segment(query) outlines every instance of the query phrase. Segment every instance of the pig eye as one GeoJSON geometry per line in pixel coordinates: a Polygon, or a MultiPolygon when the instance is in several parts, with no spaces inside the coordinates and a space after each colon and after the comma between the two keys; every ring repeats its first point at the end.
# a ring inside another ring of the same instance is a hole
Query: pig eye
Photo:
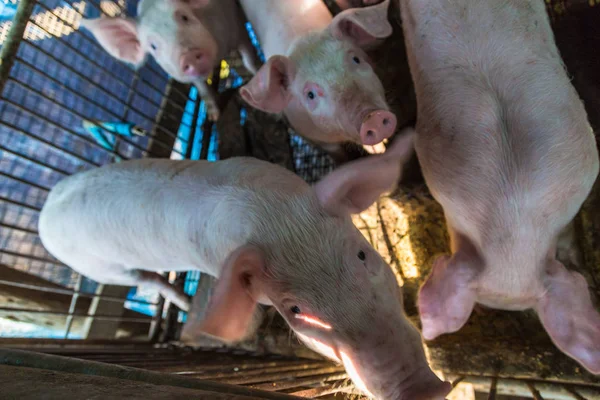
{"type": "Polygon", "coordinates": [[[361,61],[359,60],[361,59],[356,56],[355,56],[351,59],[355,62],[353,63],[360,64],[361,61]]]}
{"type": "Polygon", "coordinates": [[[181,20],[186,23],[189,22],[189,19],[187,15],[183,14],[180,17],[181,20]]]}
{"type": "Polygon", "coordinates": [[[295,314],[300,314],[301,312],[300,308],[297,306],[292,306],[290,309],[291,312],[295,314]]]}
{"type": "Polygon", "coordinates": [[[156,51],[157,50],[157,46],[153,43],[151,43],[150,46],[152,49],[152,50],[156,51]]]}
{"type": "Polygon", "coordinates": [[[357,255],[360,260],[363,261],[366,259],[366,255],[363,250],[359,251],[357,255]]]}
{"type": "Polygon", "coordinates": [[[315,99],[315,95],[313,91],[309,91],[307,94],[308,99],[313,100],[315,99]]]}

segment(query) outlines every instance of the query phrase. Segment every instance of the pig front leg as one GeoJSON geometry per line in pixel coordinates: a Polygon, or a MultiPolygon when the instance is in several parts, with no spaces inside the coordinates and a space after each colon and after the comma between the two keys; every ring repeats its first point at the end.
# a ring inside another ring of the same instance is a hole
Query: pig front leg
{"type": "Polygon", "coordinates": [[[256,74],[261,65],[261,61],[259,58],[255,48],[254,47],[246,35],[242,40],[242,42],[239,47],[238,50],[242,59],[245,68],[254,75],[256,74]]]}
{"type": "Polygon", "coordinates": [[[204,80],[199,80],[194,83],[199,93],[200,97],[204,101],[206,105],[208,118],[213,121],[217,121],[219,117],[220,113],[217,101],[217,94],[215,90],[204,80]]]}

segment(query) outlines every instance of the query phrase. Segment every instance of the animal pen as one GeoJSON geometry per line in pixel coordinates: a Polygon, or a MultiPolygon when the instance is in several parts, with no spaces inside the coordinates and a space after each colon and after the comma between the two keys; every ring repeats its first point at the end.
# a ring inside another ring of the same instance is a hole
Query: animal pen
{"type": "MultiPolygon", "coordinates": [[[[358,397],[341,366],[334,365],[301,346],[275,311],[269,310],[257,336],[231,349],[207,338],[188,348],[177,341],[182,330],[201,319],[214,280],[198,272],[172,273],[166,265],[164,275],[195,298],[188,316],[154,292],[98,284],[72,271],[45,251],[37,234],[38,214],[51,187],[66,176],[105,164],[143,157],[217,160],[245,154],[285,166],[312,184],[335,166],[327,155],[295,135],[285,122],[246,108],[235,90],[249,78],[239,59],[228,58],[213,73],[209,83],[218,89],[221,117],[216,124],[206,119],[204,105],[194,88],[171,80],[152,59],[138,71],[111,58],[87,31],[78,29],[82,17],[135,15],[136,2],[123,0],[5,0],[0,15],[0,380],[1,393],[17,398],[67,398],[94,397],[249,399],[335,398],[358,397]]],[[[453,399],[506,398],[562,399],[600,399],[600,381],[556,349],[533,314],[478,309],[460,332],[425,343],[432,368],[455,385],[453,399]]],[[[355,224],[394,269],[404,289],[406,312],[417,325],[415,293],[428,272],[433,256],[449,249],[441,209],[427,192],[417,171],[393,194],[354,218],[355,224]]],[[[600,127],[600,1],[546,0],[559,48],[596,131],[600,127]]],[[[414,123],[416,110],[396,3],[389,11],[395,34],[371,55],[383,65],[379,72],[401,128],[414,123]]],[[[591,283],[592,294],[600,295],[600,188],[598,183],[575,223],[581,258],[575,265],[591,283]]],[[[325,1],[333,14],[339,11],[334,1],[325,1]]],[[[249,36],[256,40],[249,25],[249,36]]]]}

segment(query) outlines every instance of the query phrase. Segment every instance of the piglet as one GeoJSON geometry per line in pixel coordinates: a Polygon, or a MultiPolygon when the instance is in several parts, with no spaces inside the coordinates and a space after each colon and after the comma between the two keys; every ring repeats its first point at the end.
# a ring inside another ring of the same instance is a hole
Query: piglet
{"type": "Polygon", "coordinates": [[[260,62],[245,30],[243,13],[234,0],[141,0],[138,5],[137,21],[124,17],[108,18],[84,19],[81,25],[91,31],[101,45],[111,56],[139,67],[143,64],[147,54],[151,54],[162,68],[177,81],[194,84],[205,101],[209,115],[213,119],[217,119],[219,114],[214,91],[206,84],[206,79],[221,60],[234,50],[238,50],[246,67],[250,72],[255,73],[260,62]]]}
{"type": "Polygon", "coordinates": [[[338,161],[344,161],[347,155],[341,143],[348,142],[369,146],[378,145],[394,133],[396,126],[396,116],[390,112],[385,99],[384,89],[364,50],[392,34],[392,28],[387,18],[389,0],[372,7],[346,10],[334,18],[321,0],[241,0],[241,4],[258,37],[264,53],[268,60],[249,83],[241,88],[240,94],[251,106],[270,113],[283,113],[297,133],[324,148],[338,161]]]}
{"type": "Polygon", "coordinates": [[[560,233],[576,215],[598,175],[599,165],[596,143],[583,106],[564,69],[553,36],[543,1],[523,0],[440,1],[424,0],[400,0],[401,10],[412,76],[415,82],[418,107],[416,149],[426,181],[433,195],[443,206],[451,239],[451,255],[435,259],[431,274],[421,288],[418,303],[425,339],[432,339],[443,333],[455,332],[465,324],[476,302],[489,307],[511,310],[534,309],[555,345],[594,374],[600,373],[600,316],[593,306],[587,283],[581,274],[566,269],[556,258],[556,245],[560,233]]]}
{"type": "Polygon", "coordinates": [[[274,306],[297,334],[309,347],[343,364],[359,388],[379,399],[389,400],[441,399],[451,388],[435,376],[426,362],[420,335],[404,314],[401,290],[391,269],[354,226],[349,214],[362,211],[399,180],[402,162],[411,154],[412,136],[405,136],[383,155],[361,159],[336,170],[313,187],[285,168],[250,158],[234,158],[217,162],[146,159],[113,164],[67,178],[53,188],[40,216],[39,232],[44,246],[59,259],[83,274],[102,283],[133,285],[154,279],[162,284],[162,291],[174,293],[154,271],[165,269],[179,271],[197,269],[218,278],[205,318],[197,334],[204,333],[232,342],[244,338],[258,303],[274,306]]]}

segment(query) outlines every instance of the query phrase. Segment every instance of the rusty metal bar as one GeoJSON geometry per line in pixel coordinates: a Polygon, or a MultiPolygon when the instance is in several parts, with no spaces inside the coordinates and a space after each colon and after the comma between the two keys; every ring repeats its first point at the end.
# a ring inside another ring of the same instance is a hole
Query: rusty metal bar
{"type": "Polygon", "coordinates": [[[24,159],[31,163],[51,170],[62,175],[69,175],[70,173],[66,171],[59,168],[55,167],[33,158],[23,154],[17,152],[7,148],[0,142],[0,151],[11,155],[15,157],[24,159]]]}
{"type": "MultiPolygon", "coordinates": [[[[118,321],[140,323],[150,323],[151,319],[150,317],[143,318],[127,317],[120,317],[101,315],[97,315],[86,313],[87,314],[76,313],[72,314],[73,317],[89,318],[93,318],[100,321],[118,321]]],[[[41,314],[54,315],[63,315],[67,316],[70,315],[68,312],[52,311],[46,310],[22,309],[10,307],[0,307],[0,312],[23,313],[41,314]]]]}
{"type": "Polygon", "coordinates": [[[496,400],[497,384],[498,379],[495,377],[494,376],[491,380],[490,388],[488,398],[488,400],[496,400]]]}
{"type": "Polygon", "coordinates": [[[252,396],[265,399],[278,400],[291,400],[299,398],[285,394],[266,392],[244,387],[183,377],[177,375],[165,374],[138,369],[89,361],[18,350],[4,349],[0,348],[0,364],[58,371],[80,374],[84,371],[86,375],[103,376],[140,382],[147,382],[157,385],[165,385],[204,390],[222,393],[237,394],[243,396],[252,396]]]}
{"type": "Polygon", "coordinates": [[[336,373],[304,378],[305,379],[297,379],[293,381],[289,382],[274,382],[264,383],[256,385],[251,385],[252,388],[263,390],[274,391],[279,391],[292,389],[300,387],[308,386],[324,382],[340,380],[349,378],[345,372],[343,373],[336,373]]]}
{"type": "MultiPolygon", "coordinates": [[[[189,364],[177,366],[176,368],[168,367],[164,368],[160,368],[161,371],[173,373],[184,376],[196,376],[200,375],[199,378],[206,379],[202,374],[208,373],[212,373],[226,369],[236,368],[240,371],[251,371],[255,369],[282,366],[289,366],[301,364],[308,364],[313,361],[300,360],[302,361],[278,360],[265,361],[255,360],[238,360],[230,365],[214,365],[210,364],[206,365],[197,365],[198,361],[202,361],[204,360],[195,359],[189,364]]],[[[150,366],[149,368],[154,368],[154,366],[150,366]]]]}
{"type": "Polygon", "coordinates": [[[33,12],[36,1],[34,0],[21,0],[18,5],[15,15],[12,20],[12,25],[5,41],[0,51],[0,95],[2,95],[4,88],[15,60],[15,56],[21,43],[30,17],[33,12]]]}
{"type": "Polygon", "coordinates": [[[539,391],[537,390],[532,382],[527,382],[527,385],[531,393],[534,400],[544,400],[539,391]]]}

